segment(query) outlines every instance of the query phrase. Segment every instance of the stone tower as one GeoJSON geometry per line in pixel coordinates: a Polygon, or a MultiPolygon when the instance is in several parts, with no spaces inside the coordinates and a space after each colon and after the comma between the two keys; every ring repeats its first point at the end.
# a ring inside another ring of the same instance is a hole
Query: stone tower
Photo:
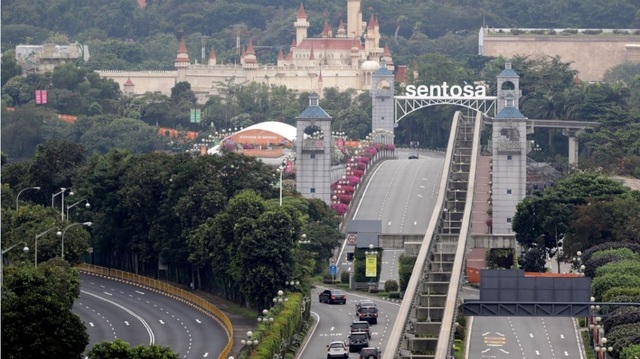
{"type": "Polygon", "coordinates": [[[306,198],[319,198],[329,205],[331,201],[331,123],[332,119],[319,105],[319,96],[313,92],[309,97],[309,105],[296,119],[297,134],[296,139],[296,189],[306,198]]]}
{"type": "Polygon", "coordinates": [[[507,62],[504,69],[497,77],[497,99],[496,108],[498,113],[493,121],[492,130],[492,193],[491,197],[492,219],[492,234],[507,234],[512,233],[512,219],[516,212],[516,205],[526,197],[526,164],[529,148],[527,138],[527,119],[519,110],[519,100],[520,96],[519,83],[519,77],[511,68],[511,63],[507,62]]]}
{"type": "Polygon", "coordinates": [[[375,71],[372,77],[372,86],[371,90],[372,104],[372,130],[384,129],[393,133],[395,125],[394,100],[394,75],[391,71],[387,69],[386,62],[383,58],[380,65],[380,68],[375,71]]]}

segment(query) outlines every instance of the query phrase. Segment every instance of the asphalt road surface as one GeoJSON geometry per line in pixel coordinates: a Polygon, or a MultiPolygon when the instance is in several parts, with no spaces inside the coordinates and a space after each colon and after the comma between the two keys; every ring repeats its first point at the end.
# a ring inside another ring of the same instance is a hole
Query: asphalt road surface
{"type": "Polygon", "coordinates": [[[74,313],[78,314],[86,326],[90,339],[87,351],[96,343],[104,340],[113,341],[116,337],[126,341],[133,346],[155,344],[170,347],[183,358],[217,358],[224,348],[228,340],[226,332],[218,322],[195,308],[161,294],[132,285],[91,275],[81,274],[81,292],[72,309],[74,313]]]}

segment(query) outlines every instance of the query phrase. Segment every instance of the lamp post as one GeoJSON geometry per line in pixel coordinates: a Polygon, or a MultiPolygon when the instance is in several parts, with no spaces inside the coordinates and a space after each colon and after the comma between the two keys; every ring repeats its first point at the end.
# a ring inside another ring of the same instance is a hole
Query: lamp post
{"type": "Polygon", "coordinates": [[[16,211],[18,210],[19,206],[19,197],[21,194],[23,192],[27,190],[33,189],[35,190],[39,190],[42,188],[38,186],[34,186],[36,187],[29,187],[25,188],[20,191],[19,192],[16,197],[16,211]]]}
{"type": "Polygon", "coordinates": [[[278,168],[277,170],[279,173],[279,206],[282,206],[282,199],[283,185],[282,183],[283,179],[284,165],[281,164],[278,168]]]}
{"type": "Polygon", "coordinates": [[[606,359],[607,357],[606,353],[608,352],[612,352],[614,348],[610,346],[606,346],[608,341],[606,337],[601,337],[600,340],[599,345],[596,345],[595,350],[598,355],[598,359],[606,359]]]}
{"type": "Polygon", "coordinates": [[[84,223],[76,222],[78,223],[73,223],[64,228],[63,232],[62,230],[61,243],[61,258],[64,259],[64,236],[67,230],[71,227],[77,225],[89,226],[89,228],[92,224],[92,222],[82,222],[84,223]]]}
{"type": "Polygon", "coordinates": [[[62,231],[61,233],[58,227],[53,227],[39,234],[35,234],[35,245],[34,243],[35,250],[34,248],[35,254],[35,258],[34,260],[35,268],[37,268],[38,260],[38,238],[42,237],[44,235],[53,230],[57,230],[56,234],[58,237],[62,236],[62,231]]]}
{"type": "Polygon", "coordinates": [[[252,331],[247,331],[246,336],[247,334],[247,339],[243,339],[240,341],[242,345],[246,346],[248,351],[251,352],[251,347],[257,345],[258,345],[259,341],[256,339],[252,339],[253,333],[252,331]]]}
{"type": "Polygon", "coordinates": [[[28,253],[29,249],[26,243],[27,242],[20,242],[6,249],[2,250],[1,249],[0,264],[0,291],[1,291],[3,280],[3,276],[4,254],[21,244],[23,244],[24,245],[23,250],[24,253],[28,253]]]}
{"type": "Polygon", "coordinates": [[[301,238],[298,242],[300,244],[307,244],[311,243],[311,241],[307,239],[307,235],[302,233],[301,238]]]}
{"type": "Polygon", "coordinates": [[[269,310],[265,309],[262,312],[262,316],[259,316],[257,320],[258,320],[259,323],[263,323],[266,325],[268,325],[274,322],[274,319],[272,315],[270,315],[269,310]]]}
{"type": "Polygon", "coordinates": [[[69,191],[69,196],[70,196],[74,195],[73,190],[72,192],[71,188],[67,188],[61,187],[61,191],[60,191],[56,193],[52,194],[52,205],[50,206],[54,207],[54,200],[58,195],[62,195],[61,212],[61,220],[64,221],[64,217],[65,213],[64,211],[65,193],[68,189],[69,191]]]}
{"type": "Polygon", "coordinates": [[[74,207],[83,202],[86,202],[85,207],[87,209],[89,209],[91,206],[88,200],[86,198],[79,201],[72,204],[73,205],[66,206],[66,217],[68,221],[69,219],[69,210],[74,207]]]}

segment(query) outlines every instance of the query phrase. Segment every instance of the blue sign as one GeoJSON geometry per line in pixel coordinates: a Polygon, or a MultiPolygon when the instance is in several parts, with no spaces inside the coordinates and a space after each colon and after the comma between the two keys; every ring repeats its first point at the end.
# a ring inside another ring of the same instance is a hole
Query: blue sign
{"type": "Polygon", "coordinates": [[[329,270],[329,274],[332,275],[336,275],[337,273],[337,266],[335,265],[330,265],[329,270]]]}

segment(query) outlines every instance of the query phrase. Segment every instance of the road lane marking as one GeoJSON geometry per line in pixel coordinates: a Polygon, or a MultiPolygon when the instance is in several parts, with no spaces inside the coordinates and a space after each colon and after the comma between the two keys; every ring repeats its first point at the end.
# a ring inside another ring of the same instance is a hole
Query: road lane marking
{"type": "Polygon", "coordinates": [[[487,349],[482,351],[482,353],[485,353],[491,350],[491,348],[489,348],[487,349]]]}
{"type": "Polygon", "coordinates": [[[203,357],[207,357],[208,356],[208,352],[206,352],[203,356],[203,357]]]}
{"type": "Polygon", "coordinates": [[[529,335],[531,338],[535,338],[534,337],[533,333],[529,333],[529,335]]]}
{"type": "Polygon", "coordinates": [[[147,331],[149,338],[149,345],[155,344],[155,336],[148,323],[140,316],[134,313],[133,311],[122,305],[106,298],[100,296],[83,290],[81,290],[81,293],[92,296],[100,300],[104,301],[117,307],[123,310],[132,316],[140,321],[147,331]]]}
{"type": "Polygon", "coordinates": [[[537,350],[535,351],[536,355],[538,355],[539,357],[540,353],[538,350],[537,350]]]}
{"type": "Polygon", "coordinates": [[[502,337],[506,336],[505,335],[501,333],[497,332],[495,332],[496,334],[502,337]]]}
{"type": "Polygon", "coordinates": [[[102,292],[107,295],[111,296],[114,294],[107,292],[102,292]]]}
{"type": "Polygon", "coordinates": [[[486,336],[486,335],[490,334],[490,332],[486,332],[482,334],[482,336],[486,336]]]}
{"type": "Polygon", "coordinates": [[[159,321],[163,326],[165,324],[163,320],[160,319],[159,321]]]}
{"type": "Polygon", "coordinates": [[[130,325],[128,321],[124,321],[125,325],[129,326],[130,325]]]}
{"type": "Polygon", "coordinates": [[[564,335],[562,334],[560,334],[560,338],[563,339],[564,339],[564,335]]]}
{"type": "Polygon", "coordinates": [[[145,293],[141,291],[136,290],[135,293],[142,294],[140,295],[145,295],[145,293]]]}
{"type": "Polygon", "coordinates": [[[94,326],[93,322],[89,322],[90,326],[93,327],[94,327],[94,326]]]}
{"type": "Polygon", "coordinates": [[[198,324],[201,324],[201,321],[200,320],[196,318],[197,319],[195,319],[198,324]]]}
{"type": "Polygon", "coordinates": [[[509,354],[509,352],[503,349],[498,349],[501,351],[506,354],[509,354]]]}
{"type": "Polygon", "coordinates": [[[569,355],[567,351],[564,351],[564,355],[566,356],[570,356],[569,355]]]}

